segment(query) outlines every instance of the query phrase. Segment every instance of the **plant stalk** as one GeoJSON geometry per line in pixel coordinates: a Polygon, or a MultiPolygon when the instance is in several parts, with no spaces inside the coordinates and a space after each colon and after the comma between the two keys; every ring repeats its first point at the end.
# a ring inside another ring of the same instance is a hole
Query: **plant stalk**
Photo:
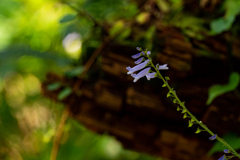
{"type": "MultiPolygon", "coordinates": [[[[149,60],[150,60],[151,68],[152,66],[155,70],[159,78],[162,79],[162,80],[166,86],[169,90],[169,91],[177,101],[178,103],[182,108],[182,109],[186,111],[185,113],[187,113],[191,118],[192,119],[206,131],[212,136],[215,134],[205,125],[200,121],[185,107],[184,103],[180,101],[180,100],[174,91],[168,84],[168,83],[163,77],[160,72],[156,68],[152,62],[151,58],[146,54],[149,60]]],[[[217,135],[216,139],[230,150],[234,155],[240,159],[240,156],[228,143],[218,136],[217,135]]]]}

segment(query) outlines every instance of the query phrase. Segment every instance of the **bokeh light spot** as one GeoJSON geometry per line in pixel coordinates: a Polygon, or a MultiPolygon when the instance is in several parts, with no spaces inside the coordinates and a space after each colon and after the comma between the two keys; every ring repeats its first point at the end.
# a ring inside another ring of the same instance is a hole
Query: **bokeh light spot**
{"type": "Polygon", "coordinates": [[[69,33],[64,39],[62,43],[63,46],[65,50],[70,57],[75,59],[79,58],[81,52],[80,50],[82,45],[81,36],[81,35],[75,32],[71,33],[69,33]]]}

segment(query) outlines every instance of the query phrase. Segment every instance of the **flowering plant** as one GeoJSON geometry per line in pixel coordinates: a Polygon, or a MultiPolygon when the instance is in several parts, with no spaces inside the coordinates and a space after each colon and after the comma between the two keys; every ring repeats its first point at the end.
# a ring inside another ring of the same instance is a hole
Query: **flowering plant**
{"type": "Polygon", "coordinates": [[[222,150],[225,153],[229,153],[232,155],[230,156],[224,155],[217,160],[226,160],[230,159],[234,157],[238,157],[240,160],[240,155],[225,141],[216,134],[215,134],[204,124],[200,121],[186,108],[185,103],[180,100],[177,95],[175,90],[169,86],[168,82],[170,79],[169,77],[165,77],[165,78],[161,75],[160,70],[168,70],[167,64],[161,65],[157,64],[156,67],[153,63],[151,58],[150,57],[151,52],[143,49],[137,46],[137,50],[141,52],[132,56],[133,59],[137,59],[135,62],[136,66],[131,68],[132,67],[126,67],[127,71],[128,70],[127,74],[129,74],[134,78],[133,82],[137,82],[138,79],[145,77],[149,80],[153,78],[160,78],[163,82],[162,88],[163,87],[167,87],[169,91],[167,94],[167,98],[171,97],[173,99],[173,103],[177,104],[177,111],[181,111],[182,115],[183,113],[183,118],[189,118],[188,125],[188,127],[192,127],[195,124],[199,125],[195,133],[197,134],[201,132],[202,131],[206,131],[211,135],[208,140],[217,140],[224,145],[227,149],[222,150]],[[141,71],[136,74],[134,73],[138,71],[141,71]]]}

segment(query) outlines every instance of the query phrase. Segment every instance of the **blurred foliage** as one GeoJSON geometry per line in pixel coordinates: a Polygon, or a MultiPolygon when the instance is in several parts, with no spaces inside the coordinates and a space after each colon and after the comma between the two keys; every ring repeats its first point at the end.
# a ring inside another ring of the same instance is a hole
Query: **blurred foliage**
{"type": "MultiPolygon", "coordinates": [[[[63,106],[55,103],[45,98],[41,94],[41,82],[45,79],[46,73],[51,72],[60,74],[64,74],[69,77],[77,77],[83,70],[82,64],[86,61],[93,49],[96,48],[101,41],[101,28],[96,26],[88,14],[98,21],[105,21],[109,23],[115,23],[117,19],[130,19],[138,10],[136,5],[125,0],[111,1],[102,0],[74,1],[72,3],[79,11],[74,10],[67,2],[63,2],[56,0],[39,0],[35,1],[27,0],[0,0],[0,7],[0,97],[0,159],[29,160],[49,159],[56,128],[59,123],[63,106]]],[[[130,151],[124,150],[120,143],[112,137],[106,135],[101,136],[88,131],[76,121],[69,119],[66,124],[62,140],[57,159],[65,159],[74,160],[79,159],[98,160],[102,159],[107,160],[129,159],[130,160],[151,160],[156,158],[130,151]]],[[[71,93],[71,88],[67,87],[60,92],[58,99],[63,99],[71,93]]],[[[48,90],[55,90],[62,86],[56,83],[48,86],[48,90]]],[[[122,39],[129,35],[127,33],[122,39]]]]}
{"type": "MultiPolygon", "coordinates": [[[[119,43],[128,45],[134,47],[144,44],[145,48],[152,49],[155,42],[156,25],[150,19],[152,15],[152,9],[143,10],[139,8],[141,7],[140,1],[126,0],[73,0],[69,1],[59,0],[0,0],[0,101],[1,105],[0,110],[0,159],[29,160],[39,159],[43,160],[49,158],[52,146],[53,138],[63,110],[63,106],[55,103],[41,96],[41,83],[48,72],[54,72],[71,78],[79,76],[83,71],[83,66],[94,50],[102,41],[102,37],[107,33],[119,43]],[[143,25],[144,30],[135,30],[126,23],[133,20],[136,21],[137,25],[143,25]]],[[[240,4],[238,0],[225,0],[211,15],[202,13],[193,13],[188,11],[186,5],[183,0],[156,0],[157,10],[162,15],[154,15],[162,17],[161,25],[171,25],[179,28],[188,37],[198,39],[205,39],[204,35],[219,34],[234,28],[234,34],[239,32],[238,21],[240,4]]],[[[116,160],[120,159],[139,160],[151,160],[156,158],[123,149],[121,145],[112,137],[106,135],[100,136],[92,133],[73,120],[69,119],[65,128],[64,134],[58,156],[58,159],[79,159],[98,160],[103,159],[116,160]]],[[[72,92],[70,88],[66,87],[57,97],[62,100],[72,92]]],[[[56,83],[48,86],[48,90],[55,90],[61,87],[61,84],[56,83]]]]}
{"type": "Polygon", "coordinates": [[[228,84],[224,85],[214,85],[210,87],[209,91],[209,95],[208,99],[206,103],[208,105],[217,97],[227,92],[233,91],[234,90],[238,87],[240,79],[240,77],[238,73],[236,72],[232,72],[229,77],[229,81],[228,84]]]}
{"type": "Polygon", "coordinates": [[[231,29],[231,28],[233,24],[240,12],[240,1],[238,0],[226,0],[224,3],[223,7],[225,12],[224,16],[216,19],[212,20],[210,26],[211,26],[211,30],[213,34],[218,34],[228,30],[231,29]]]}

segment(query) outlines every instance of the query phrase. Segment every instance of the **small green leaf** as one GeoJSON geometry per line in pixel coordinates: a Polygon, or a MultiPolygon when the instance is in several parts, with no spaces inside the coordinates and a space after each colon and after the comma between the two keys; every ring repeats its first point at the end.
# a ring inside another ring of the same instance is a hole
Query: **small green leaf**
{"type": "Polygon", "coordinates": [[[193,122],[196,120],[192,119],[189,121],[193,122]]]}
{"type": "Polygon", "coordinates": [[[170,80],[170,78],[169,77],[165,77],[166,80],[170,80]]]}
{"type": "Polygon", "coordinates": [[[210,24],[211,31],[215,34],[219,34],[230,29],[232,25],[235,20],[235,16],[232,15],[227,17],[223,17],[216,19],[212,20],[210,24]]]}
{"type": "Polygon", "coordinates": [[[63,16],[59,22],[59,23],[63,23],[71,21],[75,19],[76,19],[77,15],[69,14],[67,14],[63,16]]]}
{"type": "Polygon", "coordinates": [[[230,75],[228,84],[224,85],[214,85],[210,87],[208,94],[208,99],[206,103],[208,105],[217,97],[227,92],[234,91],[232,90],[236,89],[239,84],[240,79],[240,75],[236,72],[232,72],[230,75]]]}
{"type": "Polygon", "coordinates": [[[181,113],[186,113],[188,111],[185,109],[183,109],[181,113]]]}
{"type": "Polygon", "coordinates": [[[61,87],[61,83],[59,82],[54,82],[56,83],[52,83],[48,85],[47,86],[47,90],[49,91],[53,91],[61,87]]]}
{"type": "Polygon", "coordinates": [[[197,134],[201,132],[201,129],[199,127],[195,133],[197,134]]]}
{"type": "Polygon", "coordinates": [[[181,102],[183,106],[185,106],[185,102],[181,102]]]}
{"type": "Polygon", "coordinates": [[[172,9],[169,3],[165,1],[160,0],[156,0],[156,3],[157,5],[163,13],[165,13],[169,11],[171,10],[169,9],[172,9]]]}
{"type": "Polygon", "coordinates": [[[72,89],[70,88],[64,88],[58,95],[58,100],[62,100],[68,96],[72,93],[72,89]]]}
{"type": "Polygon", "coordinates": [[[129,28],[125,28],[124,31],[122,31],[120,35],[118,35],[117,39],[122,40],[126,39],[131,33],[132,32],[132,28],[131,27],[129,28]]]}
{"type": "Polygon", "coordinates": [[[170,90],[167,95],[167,98],[171,96],[172,96],[170,90]]]}
{"type": "Polygon", "coordinates": [[[188,117],[186,113],[185,112],[183,117],[184,119],[188,117]]]}
{"type": "Polygon", "coordinates": [[[174,98],[173,103],[177,103],[177,99],[175,99],[174,98]]]}
{"type": "Polygon", "coordinates": [[[66,72],[65,75],[68,77],[75,77],[80,76],[83,71],[84,71],[84,67],[83,66],[79,66],[79,67],[74,68],[66,72]]]}
{"type": "Polygon", "coordinates": [[[177,107],[177,111],[180,111],[182,109],[179,107],[177,107]]]}
{"type": "Polygon", "coordinates": [[[163,87],[166,87],[167,85],[165,83],[161,86],[163,87]]]}
{"type": "Polygon", "coordinates": [[[124,26],[124,21],[120,21],[122,20],[118,21],[111,27],[113,28],[110,28],[109,32],[110,36],[114,37],[115,36],[121,32],[123,30],[124,26]]]}
{"type": "Polygon", "coordinates": [[[192,120],[189,120],[189,124],[188,127],[192,127],[193,125],[194,124],[190,121],[192,120]]]}

